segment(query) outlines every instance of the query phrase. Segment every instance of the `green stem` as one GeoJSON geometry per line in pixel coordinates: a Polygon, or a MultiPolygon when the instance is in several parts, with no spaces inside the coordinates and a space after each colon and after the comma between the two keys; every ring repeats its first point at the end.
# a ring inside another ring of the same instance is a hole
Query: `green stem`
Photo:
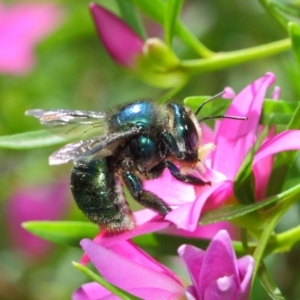
{"type": "Polygon", "coordinates": [[[253,257],[255,261],[255,265],[253,273],[253,279],[252,283],[253,283],[263,258],[267,252],[267,247],[274,230],[280,219],[286,212],[290,207],[293,204],[299,199],[297,195],[293,194],[285,201],[280,202],[276,205],[266,212],[266,218],[269,219],[268,225],[266,227],[263,231],[258,243],[257,247],[254,252],[253,257]]]}
{"type": "Polygon", "coordinates": [[[282,296],[281,292],[267,270],[264,263],[261,263],[258,273],[261,283],[265,289],[268,293],[268,294],[271,298],[272,299],[277,300],[281,300],[286,299],[282,296]]]}
{"type": "Polygon", "coordinates": [[[291,47],[291,39],[284,39],[282,40],[246,49],[233,51],[224,53],[218,53],[212,57],[201,59],[187,60],[180,63],[179,67],[190,74],[205,73],[212,71],[223,69],[227,67],[231,67],[238,64],[245,63],[250,61],[268,56],[275,55],[290,49],[291,47]]]}
{"type": "Polygon", "coordinates": [[[196,38],[182,22],[178,22],[177,24],[176,31],[177,34],[180,38],[183,41],[189,46],[199,55],[202,57],[206,58],[213,57],[215,53],[213,52],[204,45],[201,41],[196,38]]]}
{"type": "Polygon", "coordinates": [[[271,246],[268,250],[273,253],[280,252],[285,252],[290,250],[300,239],[300,225],[298,226],[293,228],[282,233],[280,233],[275,236],[271,246]]]}

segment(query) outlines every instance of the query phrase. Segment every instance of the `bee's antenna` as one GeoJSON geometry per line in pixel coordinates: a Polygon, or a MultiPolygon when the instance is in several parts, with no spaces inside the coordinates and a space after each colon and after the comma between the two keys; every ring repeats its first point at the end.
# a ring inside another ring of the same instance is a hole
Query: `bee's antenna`
{"type": "Polygon", "coordinates": [[[197,121],[201,122],[205,120],[212,119],[227,119],[242,120],[248,120],[248,118],[246,117],[233,116],[229,115],[218,115],[214,116],[208,116],[203,118],[197,121]]]}
{"type": "Polygon", "coordinates": [[[198,108],[195,114],[196,115],[198,114],[205,104],[206,104],[217,98],[226,92],[224,91],[223,91],[219,93],[204,101],[198,108]]]}
{"type": "MultiPolygon", "coordinates": [[[[203,118],[197,121],[201,122],[205,120],[212,119],[226,119],[243,120],[248,120],[248,118],[247,117],[243,117],[227,115],[218,115],[214,116],[208,116],[203,118]]],[[[223,91],[213,96],[202,103],[198,108],[195,114],[196,115],[198,114],[205,104],[206,104],[217,98],[225,93],[225,91],[223,91]]]]}

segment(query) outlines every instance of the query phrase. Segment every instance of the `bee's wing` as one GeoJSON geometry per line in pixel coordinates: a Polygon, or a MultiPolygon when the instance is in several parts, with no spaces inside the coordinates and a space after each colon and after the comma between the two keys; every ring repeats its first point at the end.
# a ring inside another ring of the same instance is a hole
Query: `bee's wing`
{"type": "Polygon", "coordinates": [[[126,139],[134,136],[140,133],[140,128],[133,127],[131,130],[109,134],[109,135],[91,139],[68,144],[52,154],[49,158],[50,165],[54,165],[61,164],[76,160],[81,159],[90,155],[90,159],[96,159],[105,157],[113,154],[114,149],[119,145],[126,139]]]}
{"type": "Polygon", "coordinates": [[[66,139],[78,139],[83,138],[87,139],[88,137],[97,136],[105,134],[108,130],[106,120],[107,122],[107,117],[105,113],[99,112],[90,111],[72,110],[61,109],[49,110],[35,109],[33,110],[29,110],[25,112],[25,115],[34,117],[39,119],[41,124],[48,130],[53,133],[57,135],[66,139]]]}

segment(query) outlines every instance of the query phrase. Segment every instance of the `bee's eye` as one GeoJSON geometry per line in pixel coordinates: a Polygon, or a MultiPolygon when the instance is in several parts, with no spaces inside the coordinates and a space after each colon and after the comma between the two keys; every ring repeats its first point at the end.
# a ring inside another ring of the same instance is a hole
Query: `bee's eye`
{"type": "Polygon", "coordinates": [[[194,150],[197,148],[198,144],[198,135],[197,131],[193,122],[188,115],[185,115],[185,127],[184,134],[183,136],[186,144],[193,150],[194,150]]]}
{"type": "Polygon", "coordinates": [[[174,126],[176,134],[175,133],[176,137],[177,138],[184,141],[186,149],[188,150],[192,150],[193,151],[197,149],[198,145],[198,134],[197,130],[193,121],[187,112],[184,108],[176,104],[172,103],[168,104],[172,109],[173,114],[174,118],[174,126]]]}

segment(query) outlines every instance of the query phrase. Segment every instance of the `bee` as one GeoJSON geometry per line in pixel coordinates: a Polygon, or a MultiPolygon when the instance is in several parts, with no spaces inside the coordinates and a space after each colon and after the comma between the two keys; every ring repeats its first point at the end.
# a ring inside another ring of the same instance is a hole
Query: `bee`
{"type": "MultiPolygon", "coordinates": [[[[126,186],[134,199],[143,206],[153,210],[164,217],[171,209],[163,199],[151,192],[144,190],[143,181],[160,177],[166,167],[178,181],[200,186],[211,184],[192,175],[182,173],[180,169],[174,162],[181,161],[191,166],[195,166],[201,159],[201,130],[195,114],[188,108],[172,102],[161,105],[147,100],[140,100],[125,105],[118,109],[107,113],[90,111],[57,109],[53,110],[47,110],[35,109],[26,111],[25,115],[36,117],[45,128],[54,133],[69,139],[73,139],[78,136],[84,136],[84,140],[67,144],[51,155],[49,159],[50,165],[55,165],[73,162],[70,184],[73,196],[78,206],[89,219],[110,231],[124,231],[133,229],[135,224],[132,213],[123,194],[122,183],[126,186]]],[[[230,117],[228,116],[215,116],[219,117],[230,117]]]]}

